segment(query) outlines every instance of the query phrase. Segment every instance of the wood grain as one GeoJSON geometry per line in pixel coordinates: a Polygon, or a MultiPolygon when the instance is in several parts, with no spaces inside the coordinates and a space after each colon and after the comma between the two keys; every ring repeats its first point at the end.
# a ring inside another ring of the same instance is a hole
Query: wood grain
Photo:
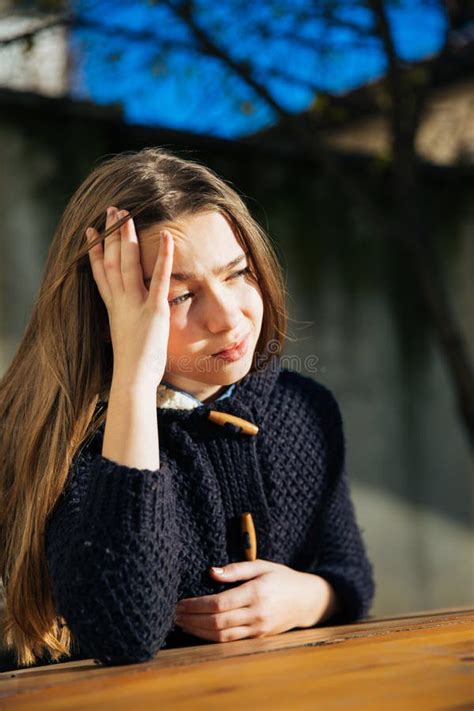
{"type": "Polygon", "coordinates": [[[26,669],[0,674],[0,708],[10,711],[31,710],[99,710],[129,711],[155,709],[239,709],[243,706],[250,709],[305,709],[371,711],[474,710],[474,653],[473,634],[474,610],[466,608],[432,611],[401,617],[371,619],[357,624],[297,630],[273,637],[160,651],[153,661],[143,664],[115,667],[103,667],[90,660],[26,669]]]}

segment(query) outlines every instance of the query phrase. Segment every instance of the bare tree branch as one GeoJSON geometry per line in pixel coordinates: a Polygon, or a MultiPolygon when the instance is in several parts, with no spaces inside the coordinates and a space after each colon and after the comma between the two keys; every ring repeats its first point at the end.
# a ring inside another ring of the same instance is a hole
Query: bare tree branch
{"type": "Polygon", "coordinates": [[[0,39],[0,46],[4,47],[13,44],[23,42],[31,43],[34,38],[39,34],[47,30],[66,24],[63,17],[57,17],[50,20],[44,24],[13,36],[0,39]]]}
{"type": "Polygon", "coordinates": [[[249,69],[248,65],[238,61],[233,58],[217,44],[201,26],[197,22],[194,17],[192,0],[188,2],[182,2],[179,6],[168,0],[163,0],[163,4],[177,17],[178,17],[191,29],[200,46],[205,53],[218,59],[230,69],[248,85],[254,90],[257,95],[264,99],[268,106],[271,107],[278,117],[282,118],[286,118],[290,117],[290,113],[285,110],[274,98],[264,85],[256,80],[249,69]]]}

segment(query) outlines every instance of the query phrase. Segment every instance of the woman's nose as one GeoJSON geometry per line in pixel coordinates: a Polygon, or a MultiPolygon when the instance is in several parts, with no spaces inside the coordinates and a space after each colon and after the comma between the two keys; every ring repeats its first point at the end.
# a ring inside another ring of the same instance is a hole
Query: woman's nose
{"type": "Polygon", "coordinates": [[[228,293],[216,292],[209,293],[206,307],[206,315],[207,327],[210,332],[216,333],[222,331],[228,331],[233,329],[237,326],[241,319],[241,311],[236,296],[228,293]]]}

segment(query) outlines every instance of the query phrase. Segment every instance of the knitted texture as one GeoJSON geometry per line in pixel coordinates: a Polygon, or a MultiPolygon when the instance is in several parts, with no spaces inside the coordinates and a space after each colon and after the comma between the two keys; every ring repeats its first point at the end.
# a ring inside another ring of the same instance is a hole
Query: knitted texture
{"type": "Polygon", "coordinates": [[[49,520],[46,532],[46,553],[57,613],[65,618],[82,656],[91,657],[110,665],[137,662],[152,658],[160,648],[209,643],[180,630],[174,623],[175,606],[180,599],[217,593],[241,584],[216,581],[209,576],[209,567],[244,560],[238,529],[241,512],[251,511],[257,534],[257,557],[281,563],[294,569],[319,575],[331,582],[341,602],[342,610],[323,624],[345,624],[367,616],[375,591],[372,569],[356,519],[345,468],[345,444],[340,410],[329,389],[312,379],[285,369],[276,360],[264,371],[247,373],[228,397],[190,409],[158,408],[160,467],[158,471],[140,470],[120,465],[102,456],[103,427],[76,456],[64,491],[49,520]],[[256,437],[209,421],[209,410],[230,413],[259,425],[256,437]]]}

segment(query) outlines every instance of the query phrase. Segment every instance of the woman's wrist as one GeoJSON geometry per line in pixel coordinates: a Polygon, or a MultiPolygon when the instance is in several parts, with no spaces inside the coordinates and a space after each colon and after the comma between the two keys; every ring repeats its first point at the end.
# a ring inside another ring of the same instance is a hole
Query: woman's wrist
{"type": "Polygon", "coordinates": [[[151,400],[155,401],[156,397],[156,392],[158,385],[155,378],[138,375],[136,371],[131,371],[128,369],[118,369],[114,368],[111,384],[111,391],[122,393],[130,397],[136,396],[141,398],[149,396],[151,400]]]}
{"type": "Polygon", "coordinates": [[[304,596],[305,602],[302,613],[302,622],[301,627],[308,628],[315,626],[317,624],[322,624],[336,613],[339,609],[339,601],[335,591],[328,581],[322,577],[315,574],[307,573],[300,573],[303,577],[305,594],[304,596]]]}
{"type": "Polygon", "coordinates": [[[109,396],[102,452],[103,456],[123,465],[139,469],[157,470],[160,466],[158,428],[156,405],[156,388],[147,381],[133,381],[126,377],[114,375],[109,396]]]}

